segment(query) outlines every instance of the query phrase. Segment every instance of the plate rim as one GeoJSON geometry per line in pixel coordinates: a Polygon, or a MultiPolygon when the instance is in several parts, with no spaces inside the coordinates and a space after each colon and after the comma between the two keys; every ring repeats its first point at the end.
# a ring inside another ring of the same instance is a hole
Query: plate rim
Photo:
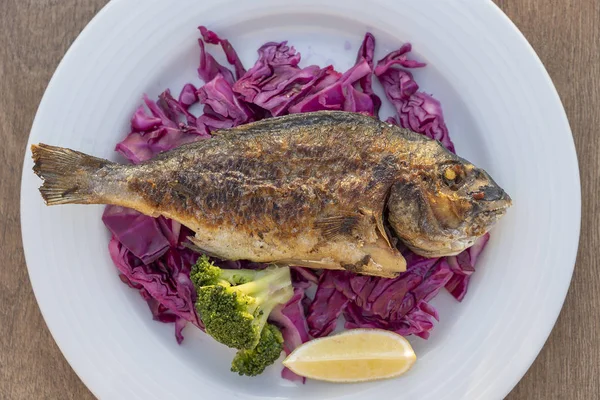
{"type": "Polygon", "coordinates": [[[560,106],[560,116],[566,126],[566,129],[570,135],[569,148],[567,151],[572,154],[575,164],[576,185],[578,189],[575,194],[577,207],[575,211],[577,224],[575,237],[577,243],[572,256],[572,261],[568,263],[569,273],[569,278],[560,295],[560,307],[555,310],[552,316],[550,329],[544,334],[545,338],[536,345],[535,355],[529,359],[528,363],[524,364],[516,379],[503,395],[502,398],[506,397],[522,380],[541,353],[557,323],[559,317],[564,308],[565,301],[572,284],[573,276],[578,257],[581,238],[581,218],[582,214],[581,185],[581,181],[579,160],[572,129],[571,130],[570,122],[560,95],[547,69],[538,54],[529,41],[518,27],[502,9],[493,0],[487,0],[488,5],[492,7],[495,11],[519,37],[522,43],[528,47],[542,74],[552,92],[554,99],[560,106]]]}

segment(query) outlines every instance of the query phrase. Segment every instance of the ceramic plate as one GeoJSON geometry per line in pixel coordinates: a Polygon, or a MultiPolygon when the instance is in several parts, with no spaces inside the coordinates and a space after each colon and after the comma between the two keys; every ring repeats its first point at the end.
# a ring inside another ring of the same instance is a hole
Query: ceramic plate
{"type": "MultiPolygon", "coordinates": [[[[411,371],[397,379],[365,384],[337,385],[311,381],[302,386],[280,379],[278,367],[257,378],[241,378],[229,372],[230,352],[193,327],[185,328],[186,341],[179,346],[174,339],[173,326],[152,321],[147,306],[138,294],[121,283],[107,251],[108,234],[101,221],[102,206],[45,207],[37,191],[40,181],[32,172],[29,148],[25,156],[21,201],[23,242],[32,285],[46,322],[69,363],[94,394],[103,399],[225,399],[242,398],[339,399],[501,399],[514,387],[538,354],[550,332],[562,306],[572,274],[578,242],[580,219],[580,188],[576,155],[570,129],[556,90],[538,57],[517,29],[491,1],[304,0],[298,1],[119,0],[110,2],[85,29],[60,64],[42,100],[30,135],[29,144],[42,142],[71,148],[115,160],[114,144],[127,134],[129,119],[145,92],[152,98],[168,87],[177,93],[188,80],[200,84],[196,71],[199,53],[197,25],[206,25],[231,41],[247,67],[256,61],[256,49],[265,41],[289,40],[303,55],[303,65],[332,63],[340,71],[351,66],[364,33],[369,30],[377,37],[377,58],[409,41],[417,58],[429,64],[415,75],[422,88],[441,101],[452,138],[460,155],[489,171],[514,200],[514,205],[496,228],[473,277],[469,293],[461,304],[443,292],[433,302],[442,317],[428,341],[410,338],[420,359],[411,371]]],[[[383,108],[382,117],[392,111],[383,108]]]]}

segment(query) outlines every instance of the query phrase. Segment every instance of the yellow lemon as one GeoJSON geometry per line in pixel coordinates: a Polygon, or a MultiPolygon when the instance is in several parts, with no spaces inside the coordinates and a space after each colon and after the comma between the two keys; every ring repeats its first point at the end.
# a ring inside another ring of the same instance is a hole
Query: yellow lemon
{"type": "Polygon", "coordinates": [[[403,337],[395,333],[378,329],[353,329],[337,335],[318,339],[307,342],[297,348],[284,360],[283,364],[298,375],[313,379],[334,382],[357,382],[396,377],[409,370],[416,360],[416,356],[409,342],[403,337]]]}

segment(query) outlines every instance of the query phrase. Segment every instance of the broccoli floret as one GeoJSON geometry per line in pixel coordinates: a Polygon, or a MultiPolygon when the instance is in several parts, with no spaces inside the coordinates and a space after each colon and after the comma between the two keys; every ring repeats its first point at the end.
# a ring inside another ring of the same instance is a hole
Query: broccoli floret
{"type": "Polygon", "coordinates": [[[264,270],[234,270],[220,269],[210,262],[207,257],[203,255],[193,267],[190,275],[198,294],[196,304],[196,308],[206,328],[206,332],[218,341],[232,348],[249,350],[255,348],[259,342],[263,329],[271,312],[276,305],[286,303],[293,295],[290,272],[289,268],[268,268],[264,270]]]}
{"type": "Polygon", "coordinates": [[[222,269],[214,265],[206,255],[202,255],[192,267],[190,277],[195,287],[199,287],[220,284],[225,285],[246,283],[254,280],[257,275],[260,271],[256,270],[234,270],[222,269]]]}
{"type": "Polygon", "coordinates": [[[236,372],[240,375],[252,376],[256,376],[262,373],[266,367],[274,363],[279,357],[283,349],[283,337],[281,331],[274,325],[268,323],[262,331],[260,339],[255,348],[248,350],[239,350],[233,360],[231,370],[232,372],[236,372]]]}
{"type": "Polygon", "coordinates": [[[195,287],[200,287],[204,286],[217,284],[221,273],[221,269],[213,264],[206,255],[202,255],[192,267],[190,274],[190,278],[195,287]]]}

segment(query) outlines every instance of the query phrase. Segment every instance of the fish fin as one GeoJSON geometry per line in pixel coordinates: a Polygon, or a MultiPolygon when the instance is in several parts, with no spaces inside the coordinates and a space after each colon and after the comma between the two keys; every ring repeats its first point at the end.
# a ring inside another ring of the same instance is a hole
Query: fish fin
{"type": "Polygon", "coordinates": [[[367,255],[360,261],[354,264],[344,264],[343,268],[347,271],[357,274],[380,277],[385,278],[396,278],[400,273],[399,271],[389,270],[385,268],[381,265],[374,261],[370,255],[367,255]]]}
{"type": "Polygon", "coordinates": [[[349,215],[344,215],[327,217],[320,219],[315,222],[315,227],[320,229],[325,239],[330,240],[342,235],[349,235],[357,226],[362,215],[352,214],[349,215]]]}
{"type": "Polygon", "coordinates": [[[406,261],[402,254],[397,249],[391,248],[388,245],[381,237],[376,242],[365,245],[362,249],[366,254],[359,262],[352,264],[343,264],[344,269],[355,273],[388,278],[394,278],[406,270],[406,261]]]}
{"type": "Polygon", "coordinates": [[[73,150],[39,143],[41,144],[31,146],[32,156],[34,163],[33,171],[44,181],[39,190],[47,205],[66,204],[87,204],[99,202],[98,196],[94,193],[92,185],[92,174],[104,167],[114,163],[73,150]]]}
{"type": "Polygon", "coordinates": [[[377,229],[382,237],[390,248],[394,247],[392,246],[389,238],[385,229],[383,221],[383,216],[382,214],[378,214],[375,216],[377,229]]]}
{"type": "Polygon", "coordinates": [[[187,241],[182,241],[181,245],[197,253],[204,254],[210,257],[222,259],[222,257],[204,249],[201,246],[201,244],[195,237],[189,236],[187,241]]]}
{"type": "Polygon", "coordinates": [[[378,211],[380,212],[375,212],[370,209],[366,208],[359,208],[359,212],[363,215],[369,216],[375,220],[377,230],[382,238],[383,238],[390,248],[392,248],[391,241],[390,241],[383,222],[383,210],[378,211]]]}
{"type": "Polygon", "coordinates": [[[344,268],[339,263],[332,261],[311,260],[291,259],[286,260],[282,260],[274,261],[273,263],[279,266],[296,266],[309,268],[314,269],[325,269],[340,270],[344,268]]]}
{"type": "Polygon", "coordinates": [[[369,255],[371,260],[374,265],[382,268],[382,269],[391,273],[398,273],[406,271],[406,261],[404,257],[397,249],[390,247],[384,240],[380,238],[376,242],[365,245],[362,249],[369,255]]]}

